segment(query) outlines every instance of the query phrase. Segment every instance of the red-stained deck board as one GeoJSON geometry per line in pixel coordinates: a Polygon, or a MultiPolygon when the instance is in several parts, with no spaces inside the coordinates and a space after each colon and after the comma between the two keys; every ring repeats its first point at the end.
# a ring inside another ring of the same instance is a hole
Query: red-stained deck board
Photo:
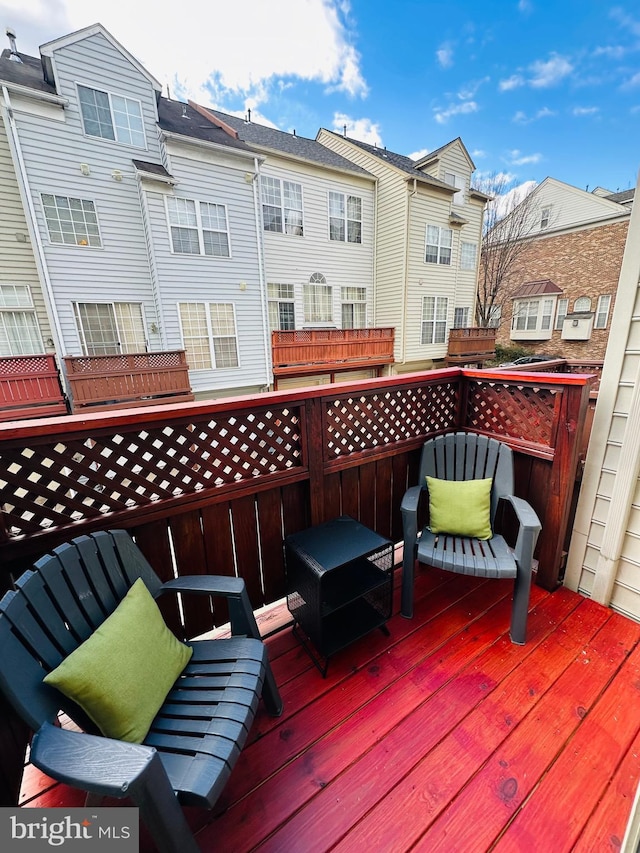
{"type": "MultiPolygon", "coordinates": [[[[308,807],[285,826],[260,849],[275,851],[299,842],[309,851],[328,849],[356,824],[354,835],[347,835],[342,846],[346,850],[404,850],[404,834],[418,836],[424,827],[423,816],[424,798],[418,797],[418,812],[414,811],[415,802],[405,803],[405,796],[411,793],[412,785],[406,790],[402,782],[420,760],[449,736],[453,745],[446,750],[454,759],[454,763],[462,766],[458,731],[466,715],[492,691],[501,686],[502,680],[539,648],[541,642],[577,604],[575,598],[561,594],[544,599],[529,618],[529,641],[525,647],[514,646],[507,638],[474,650],[471,643],[467,659],[459,661],[459,670],[451,672],[452,678],[439,692],[424,697],[426,701],[403,721],[382,743],[362,745],[362,758],[351,766],[335,784],[326,788],[308,807]],[[403,789],[397,801],[393,799],[396,784],[403,789]],[[377,805],[383,814],[380,820],[375,813],[377,805]],[[356,822],[367,815],[361,826],[356,822]]],[[[446,779],[446,768],[441,766],[442,755],[434,763],[432,785],[436,788],[440,779],[446,779]]],[[[473,761],[470,773],[478,766],[473,761]]],[[[445,657],[441,665],[448,667],[445,657]]]]}
{"type": "MultiPolygon", "coordinates": [[[[575,841],[607,787],[618,764],[627,753],[640,728],[640,717],[637,712],[640,705],[640,647],[637,645],[609,685],[609,689],[584,716],[584,721],[509,827],[509,831],[494,848],[501,853],[531,849],[532,844],[538,849],[553,849],[555,853],[573,850],[575,841]],[[589,778],[590,784],[585,787],[583,780],[589,778]]],[[[613,622],[620,621],[622,617],[614,617],[613,622]]],[[[576,709],[580,715],[584,709],[576,709]]]]}
{"type": "Polygon", "coordinates": [[[415,849],[432,853],[451,849],[451,839],[455,838],[458,849],[473,850],[488,850],[500,836],[526,798],[550,768],[624,660],[630,647],[637,643],[639,630],[637,625],[612,613],[600,630],[588,643],[577,648],[574,659],[541,700],[494,753],[455,800],[422,836],[415,849]]]}

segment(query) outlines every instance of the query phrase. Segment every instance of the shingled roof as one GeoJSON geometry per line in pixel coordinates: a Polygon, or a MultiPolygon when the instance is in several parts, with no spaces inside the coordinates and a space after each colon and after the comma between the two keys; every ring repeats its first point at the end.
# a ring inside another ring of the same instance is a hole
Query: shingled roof
{"type": "Polygon", "coordinates": [[[634,197],[635,189],[630,189],[625,191],[613,193],[605,196],[607,200],[622,204],[632,201],[634,197]]]}
{"type": "Polygon", "coordinates": [[[21,63],[12,58],[10,49],[4,49],[0,55],[0,80],[34,89],[41,92],[56,95],[55,86],[51,85],[45,81],[42,63],[40,58],[33,57],[20,53],[16,54],[20,57],[21,63]]]}
{"type": "Polygon", "coordinates": [[[320,164],[325,167],[333,168],[369,177],[373,177],[370,173],[324,146],[315,140],[273,128],[207,107],[206,111],[236,130],[240,139],[252,145],[266,151],[276,152],[320,164]]]}
{"type": "Polygon", "coordinates": [[[158,108],[159,124],[162,130],[207,142],[214,143],[246,152],[257,153],[242,140],[232,136],[219,126],[211,122],[198,111],[186,103],[161,97],[158,102],[158,108]]]}

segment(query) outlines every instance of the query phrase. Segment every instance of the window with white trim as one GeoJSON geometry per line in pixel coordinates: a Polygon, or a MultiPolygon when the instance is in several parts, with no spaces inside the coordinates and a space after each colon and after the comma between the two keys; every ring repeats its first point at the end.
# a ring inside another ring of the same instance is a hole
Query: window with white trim
{"type": "Polygon", "coordinates": [[[547,229],[550,223],[551,213],[551,207],[544,207],[541,209],[540,222],[540,229],[542,230],[547,229]]]}
{"type": "Polygon", "coordinates": [[[102,246],[94,202],[86,199],[42,193],[41,196],[45,218],[51,243],[97,248],[102,246]]]}
{"type": "Polygon", "coordinates": [[[186,352],[190,370],[237,368],[239,364],[236,321],[233,303],[196,302],[178,303],[179,316],[183,343],[186,352]]]}
{"type": "Polygon", "coordinates": [[[451,264],[452,240],[452,229],[431,225],[427,225],[426,230],[426,243],[425,262],[449,265],[451,264]]]}
{"type": "Polygon", "coordinates": [[[303,208],[302,185],[300,184],[267,176],[262,176],[261,183],[263,218],[263,226],[265,231],[284,233],[296,236],[303,236],[303,208]]]}
{"type": "Polygon", "coordinates": [[[539,300],[530,300],[532,301],[519,300],[514,303],[512,323],[512,328],[516,330],[525,331],[531,331],[536,329],[540,304],[539,300]]]}
{"type": "Polygon", "coordinates": [[[290,284],[267,283],[269,320],[271,330],[295,330],[294,298],[294,286],[290,284]]]}
{"type": "Polygon", "coordinates": [[[333,306],[332,287],[327,285],[325,276],[320,273],[315,273],[310,276],[309,283],[303,286],[303,296],[304,318],[304,323],[329,323],[333,321],[333,306]]]}
{"type": "Polygon", "coordinates": [[[560,298],[557,302],[555,329],[558,330],[562,330],[565,319],[568,311],[569,298],[560,298]]]}
{"type": "Polygon", "coordinates": [[[329,236],[330,240],[340,241],[359,244],[362,242],[362,198],[338,192],[329,192],[329,236]]]}
{"type": "Polygon", "coordinates": [[[171,237],[172,249],[175,254],[193,254],[217,257],[230,257],[230,244],[226,209],[225,205],[169,196],[166,199],[167,213],[171,237]]]}
{"type": "Polygon", "coordinates": [[[141,303],[130,303],[108,302],[101,303],[73,302],[74,315],[84,355],[110,355],[124,353],[145,352],[147,348],[143,310],[141,303]]]}
{"type": "Polygon", "coordinates": [[[598,300],[594,324],[594,328],[599,329],[604,329],[607,327],[608,319],[611,303],[611,295],[600,295],[598,300]]]}
{"type": "Polygon", "coordinates": [[[477,250],[477,244],[469,242],[461,242],[460,251],[460,269],[465,270],[476,270],[477,250]]]}
{"type": "Polygon", "coordinates": [[[141,105],[140,101],[78,84],[77,86],[84,131],[89,136],[98,137],[141,148],[146,147],[141,105]]]}
{"type": "Polygon", "coordinates": [[[574,305],[574,311],[579,313],[584,312],[591,312],[592,301],[590,297],[580,297],[575,300],[574,305]]]}
{"type": "Polygon", "coordinates": [[[44,353],[44,348],[30,289],[28,285],[0,284],[0,356],[34,355],[44,353]]]}
{"type": "Polygon", "coordinates": [[[458,205],[464,205],[464,193],[466,181],[463,177],[454,173],[444,171],[444,181],[459,190],[452,196],[452,203],[458,205]]]}
{"type": "Polygon", "coordinates": [[[444,343],[446,338],[447,315],[448,309],[448,299],[445,297],[424,296],[422,300],[421,339],[421,344],[431,344],[444,343]]]}
{"type": "Polygon", "coordinates": [[[511,329],[511,338],[516,340],[520,339],[543,340],[551,339],[556,299],[547,297],[540,297],[527,300],[515,300],[513,304],[513,311],[511,329]]]}
{"type": "Polygon", "coordinates": [[[366,287],[358,287],[348,286],[346,287],[341,287],[341,300],[342,328],[347,329],[362,328],[366,327],[366,287]]]}
{"type": "Polygon", "coordinates": [[[454,328],[458,329],[463,328],[469,328],[469,323],[470,307],[456,307],[454,310],[454,328]]]}

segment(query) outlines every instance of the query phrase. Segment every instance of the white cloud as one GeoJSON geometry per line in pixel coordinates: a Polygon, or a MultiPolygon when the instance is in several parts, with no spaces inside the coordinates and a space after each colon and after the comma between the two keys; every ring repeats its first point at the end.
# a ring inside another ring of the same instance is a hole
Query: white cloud
{"type": "Polygon", "coordinates": [[[520,110],[516,112],[512,120],[515,123],[523,125],[529,124],[540,119],[550,117],[557,115],[556,111],[554,111],[546,107],[543,107],[535,113],[529,116],[525,112],[520,110]]]}
{"type": "Polygon", "coordinates": [[[481,159],[486,157],[487,155],[485,151],[481,149],[474,149],[471,153],[471,157],[474,159],[481,159]]]}
{"type": "MultiPolygon", "coordinates": [[[[360,68],[360,57],[352,42],[347,6],[343,0],[252,0],[220,4],[205,3],[200,0],[183,0],[172,14],[159,14],[157,5],[148,0],[133,3],[125,0],[52,0],[30,0],[25,4],[17,0],[0,0],[3,8],[20,10],[28,6],[40,38],[46,27],[45,41],[100,21],[161,83],[170,82],[174,92],[200,100],[220,99],[226,92],[265,99],[279,80],[293,77],[343,91],[352,96],[365,96],[368,89],[360,68]]],[[[33,47],[27,47],[18,30],[19,49],[36,54],[33,47]]],[[[21,16],[27,29],[28,24],[24,12],[21,16]]],[[[13,22],[5,12],[7,23],[13,22]]]]}
{"type": "Polygon", "coordinates": [[[529,195],[537,187],[537,181],[530,180],[513,187],[505,193],[495,197],[491,204],[495,206],[496,212],[496,219],[501,219],[509,213],[529,195]]]}
{"type": "Polygon", "coordinates": [[[615,7],[610,11],[610,16],[614,19],[625,29],[631,34],[635,36],[640,36],[640,22],[629,15],[620,7],[615,7]]]}
{"type": "Polygon", "coordinates": [[[595,106],[587,107],[583,107],[577,106],[572,109],[572,115],[579,117],[592,115],[597,114],[600,110],[600,108],[595,106]]]}
{"type": "Polygon", "coordinates": [[[631,77],[623,84],[622,88],[626,89],[633,88],[640,86],[640,72],[637,72],[631,77]]]}
{"type": "Polygon", "coordinates": [[[519,0],[518,5],[518,10],[522,13],[527,13],[531,12],[533,7],[530,0],[519,0]]]}
{"type": "Polygon", "coordinates": [[[515,74],[510,77],[499,82],[499,87],[500,91],[509,91],[520,87],[525,85],[525,81],[523,77],[519,74],[515,74]]]}
{"type": "Polygon", "coordinates": [[[438,62],[442,68],[450,68],[453,64],[453,49],[450,43],[445,43],[440,46],[436,52],[436,57],[438,62]]]}
{"type": "Polygon", "coordinates": [[[512,149],[508,154],[508,161],[510,165],[516,166],[536,164],[542,160],[542,156],[540,153],[536,153],[528,155],[524,155],[519,149],[512,149]]]}
{"type": "Polygon", "coordinates": [[[530,67],[533,75],[529,81],[530,85],[535,88],[545,88],[556,85],[573,70],[573,66],[566,58],[554,53],[549,60],[545,61],[539,60],[533,63],[530,67]]]}
{"type": "Polygon", "coordinates": [[[343,113],[335,113],[333,119],[333,130],[342,134],[346,124],[346,130],[347,136],[372,145],[381,146],[382,142],[379,125],[368,118],[364,118],[354,119],[343,113]]]}
{"type": "Polygon", "coordinates": [[[594,57],[605,56],[612,59],[621,59],[626,54],[627,50],[625,47],[618,45],[612,46],[600,46],[595,48],[592,54],[594,57]]]}
{"type": "Polygon", "coordinates": [[[453,104],[443,110],[437,109],[434,112],[435,120],[440,124],[445,124],[452,116],[477,112],[479,108],[477,103],[474,101],[468,101],[458,104],[453,104]]]}
{"type": "Polygon", "coordinates": [[[408,155],[409,158],[415,161],[418,161],[425,157],[429,153],[429,149],[423,148],[408,155]]]}

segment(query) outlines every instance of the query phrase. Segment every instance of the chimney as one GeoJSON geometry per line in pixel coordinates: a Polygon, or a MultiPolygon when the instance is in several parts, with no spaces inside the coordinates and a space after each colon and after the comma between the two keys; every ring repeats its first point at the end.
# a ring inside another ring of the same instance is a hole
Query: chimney
{"type": "Polygon", "coordinates": [[[17,50],[16,39],[16,32],[12,28],[8,27],[6,29],[6,34],[8,37],[10,45],[10,60],[22,63],[22,61],[19,55],[17,50]]]}

